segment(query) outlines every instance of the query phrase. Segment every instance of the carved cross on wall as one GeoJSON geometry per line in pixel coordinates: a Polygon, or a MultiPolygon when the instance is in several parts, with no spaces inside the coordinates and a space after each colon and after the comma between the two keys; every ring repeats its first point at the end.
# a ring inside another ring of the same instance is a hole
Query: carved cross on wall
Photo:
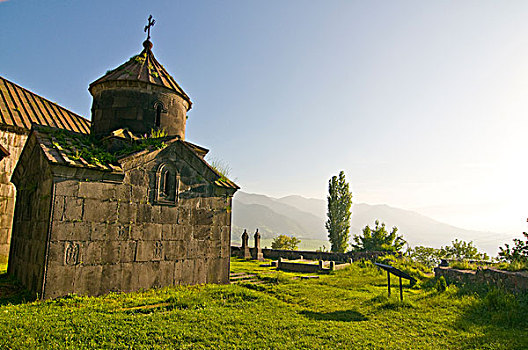
{"type": "Polygon", "coordinates": [[[152,19],[152,15],[150,15],[148,19],[148,24],[145,26],[144,31],[144,32],[148,32],[147,40],[151,39],[150,38],[150,28],[155,24],[155,20],[152,19]]]}

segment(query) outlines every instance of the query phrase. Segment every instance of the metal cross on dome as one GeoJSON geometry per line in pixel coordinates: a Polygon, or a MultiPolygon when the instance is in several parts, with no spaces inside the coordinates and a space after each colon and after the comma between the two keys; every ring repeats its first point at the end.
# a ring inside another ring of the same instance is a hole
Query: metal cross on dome
{"type": "Polygon", "coordinates": [[[144,32],[148,32],[148,35],[146,40],[149,40],[150,38],[150,29],[155,23],[155,19],[154,21],[151,14],[148,19],[148,24],[145,26],[144,31],[144,32]]]}

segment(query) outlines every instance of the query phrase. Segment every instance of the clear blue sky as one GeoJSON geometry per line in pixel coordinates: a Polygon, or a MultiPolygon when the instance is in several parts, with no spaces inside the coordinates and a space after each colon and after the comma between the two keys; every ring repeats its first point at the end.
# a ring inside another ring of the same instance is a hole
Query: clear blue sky
{"type": "Polygon", "coordinates": [[[146,19],[151,13],[157,21],[152,31],[153,52],[194,101],[187,127],[187,139],[211,149],[211,155],[230,164],[232,175],[245,191],[276,196],[295,194],[323,199],[326,195],[328,178],[344,169],[357,202],[382,203],[418,211],[448,223],[473,228],[520,234],[528,214],[527,148],[528,105],[528,1],[246,1],[0,1],[0,42],[3,47],[0,59],[0,75],[89,118],[91,98],[87,90],[89,83],[141,51],[146,19]]]}

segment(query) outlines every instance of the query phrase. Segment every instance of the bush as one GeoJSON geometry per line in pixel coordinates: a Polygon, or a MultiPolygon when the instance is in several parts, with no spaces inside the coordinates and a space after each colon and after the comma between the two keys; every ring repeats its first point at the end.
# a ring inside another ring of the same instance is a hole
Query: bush
{"type": "Polygon", "coordinates": [[[296,250],[298,249],[298,245],[301,241],[301,240],[297,238],[292,236],[292,237],[285,235],[279,235],[273,240],[271,245],[272,249],[296,250]]]}
{"type": "Polygon", "coordinates": [[[514,246],[510,248],[509,244],[505,244],[505,248],[499,247],[499,251],[498,255],[501,260],[512,263],[515,262],[528,263],[528,233],[523,232],[524,237],[525,236],[526,240],[525,242],[520,239],[514,239],[514,246]]]}
{"type": "Polygon", "coordinates": [[[436,283],[435,285],[435,289],[439,292],[443,292],[447,290],[447,283],[444,277],[445,276],[440,276],[440,278],[438,278],[436,283]]]}
{"type": "Polygon", "coordinates": [[[460,270],[477,270],[477,265],[475,264],[470,263],[467,261],[453,261],[449,263],[449,267],[460,270]]]}
{"type": "Polygon", "coordinates": [[[462,260],[466,259],[471,260],[489,260],[489,256],[485,253],[479,252],[477,247],[474,246],[472,241],[468,242],[462,241],[455,239],[452,243],[452,245],[443,247],[440,250],[440,255],[442,258],[462,260]]]}
{"type": "Polygon", "coordinates": [[[412,277],[418,280],[424,279],[429,277],[432,272],[431,268],[423,264],[414,261],[407,257],[402,257],[398,258],[393,255],[387,255],[377,258],[378,262],[392,266],[406,273],[412,277]]]}
{"type": "Polygon", "coordinates": [[[497,268],[501,270],[505,270],[513,272],[525,270],[528,270],[528,262],[514,261],[510,263],[506,262],[502,262],[494,266],[497,268]]]}
{"type": "Polygon", "coordinates": [[[356,244],[352,244],[353,251],[375,251],[398,252],[400,251],[406,243],[402,236],[397,235],[398,230],[397,226],[392,228],[391,232],[388,232],[385,226],[385,222],[380,224],[377,219],[375,222],[375,226],[372,230],[367,224],[363,230],[362,235],[354,235],[353,238],[356,244]]]}
{"type": "Polygon", "coordinates": [[[423,264],[431,268],[438,265],[441,261],[442,256],[441,250],[436,248],[421,246],[416,246],[416,247],[409,249],[406,253],[411,259],[415,261],[423,264]]]}

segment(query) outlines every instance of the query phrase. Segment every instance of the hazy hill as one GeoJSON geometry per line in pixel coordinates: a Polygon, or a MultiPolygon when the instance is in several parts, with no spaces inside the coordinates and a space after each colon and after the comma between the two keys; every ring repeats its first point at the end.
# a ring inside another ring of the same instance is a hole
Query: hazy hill
{"type": "MultiPolygon", "coordinates": [[[[279,234],[287,234],[306,239],[327,241],[327,234],[324,224],[326,217],[326,200],[312,199],[294,195],[281,198],[274,198],[263,195],[237,192],[233,204],[233,241],[239,242],[242,230],[246,227],[251,235],[257,227],[264,238],[272,238],[279,234]]],[[[496,255],[497,247],[507,242],[505,235],[489,232],[468,230],[437,221],[415,212],[392,207],[385,205],[372,205],[360,203],[353,205],[353,211],[351,234],[359,234],[366,225],[373,226],[376,219],[386,223],[389,229],[395,225],[411,246],[422,245],[437,247],[448,244],[456,238],[468,241],[472,240],[478,247],[492,255],[496,255]]]]}
{"type": "Polygon", "coordinates": [[[324,234],[324,221],[321,217],[302,210],[297,207],[286,204],[276,199],[262,195],[250,194],[242,192],[237,192],[233,205],[233,223],[235,227],[242,228],[246,228],[253,232],[257,227],[264,238],[274,237],[278,234],[283,233],[294,234],[299,237],[317,239],[325,239],[324,234]]]}

